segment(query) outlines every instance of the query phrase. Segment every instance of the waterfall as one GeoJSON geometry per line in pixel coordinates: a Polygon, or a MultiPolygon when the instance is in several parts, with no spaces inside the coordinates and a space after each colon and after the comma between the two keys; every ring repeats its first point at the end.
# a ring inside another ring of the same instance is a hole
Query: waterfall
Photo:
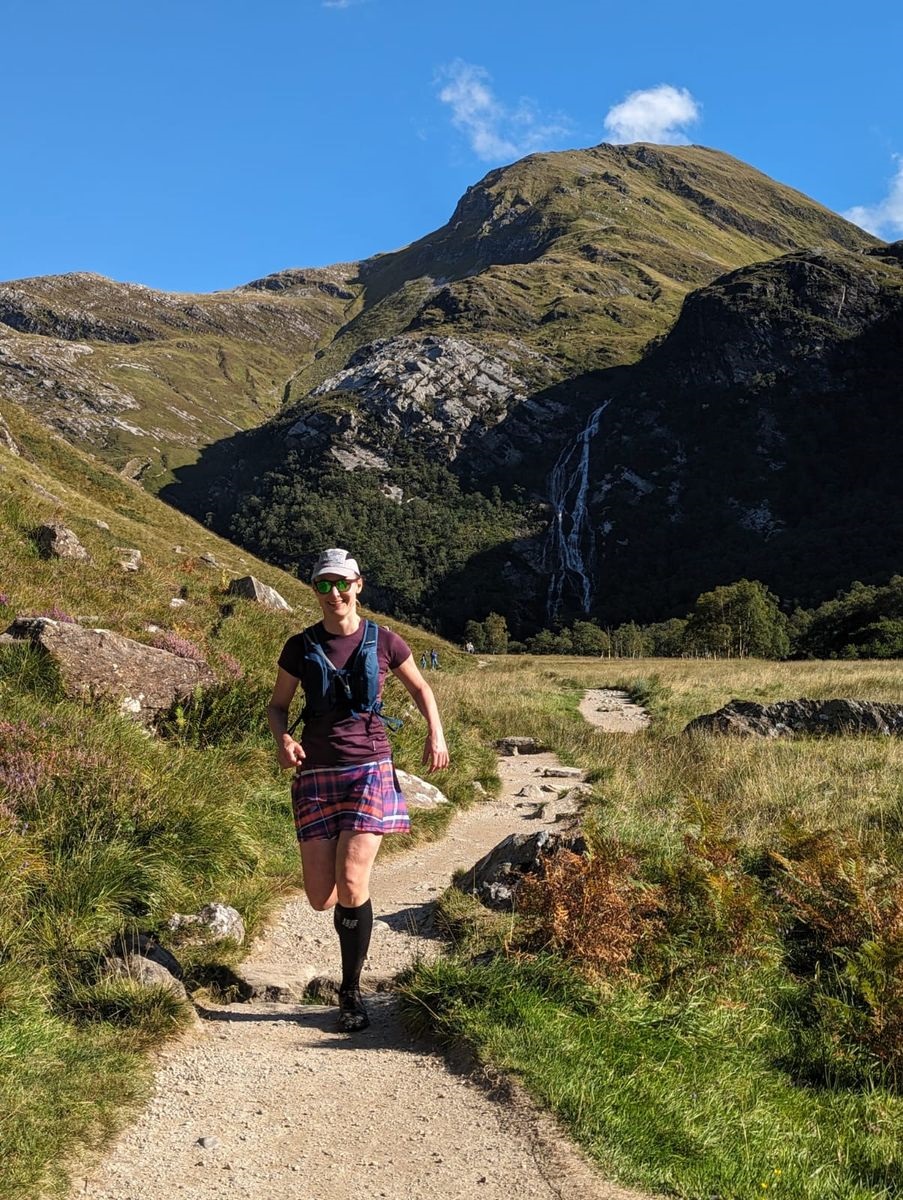
{"type": "Polygon", "coordinates": [[[549,539],[552,570],[548,591],[547,609],[550,619],[555,617],[561,605],[565,583],[569,578],[573,581],[580,597],[584,614],[589,611],[593,596],[592,570],[595,543],[586,508],[588,484],[590,443],[598,431],[600,419],[610,401],[606,400],[591,415],[586,425],[571,444],[562,451],[550,476],[550,499],[554,510],[549,539]]]}

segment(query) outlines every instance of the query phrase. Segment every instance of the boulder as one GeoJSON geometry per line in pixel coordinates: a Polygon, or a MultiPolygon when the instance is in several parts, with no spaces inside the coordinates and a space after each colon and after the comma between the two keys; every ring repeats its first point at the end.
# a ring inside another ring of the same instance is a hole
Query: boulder
{"type": "Polygon", "coordinates": [[[433,809],[448,802],[448,798],[436,787],[432,784],[406,772],[396,769],[396,775],[402,792],[409,808],[433,809]]]}
{"type": "Polygon", "coordinates": [[[186,699],[199,687],[214,686],[217,677],[205,661],[192,661],[103,629],[86,629],[76,624],[62,622],[43,617],[17,617],[0,640],[2,644],[25,639],[52,660],[58,671],[66,694],[88,700],[103,698],[117,702],[122,710],[145,722],[150,722],[179,699],[186,699]]]}
{"type": "Polygon", "coordinates": [[[72,530],[59,522],[50,522],[41,525],[35,531],[34,537],[41,555],[46,558],[58,558],[85,561],[89,559],[88,553],[72,530]]]}
{"type": "Polygon", "coordinates": [[[472,895],[489,908],[509,911],[516,907],[518,886],[525,876],[538,874],[544,858],[561,849],[566,849],[576,853],[584,853],[586,846],[581,836],[567,837],[544,829],[530,834],[515,833],[508,836],[475,864],[472,868],[455,879],[455,886],[464,893],[472,895]]]}
{"type": "Polygon", "coordinates": [[[139,955],[163,967],[175,978],[181,980],[183,976],[183,970],[178,960],[173,953],[161,945],[153,936],[138,932],[128,931],[117,936],[111,948],[111,957],[126,959],[130,956],[139,955]]]}
{"type": "Polygon", "coordinates": [[[236,909],[223,903],[215,902],[206,905],[194,914],[174,914],[168,921],[168,928],[173,931],[190,930],[198,933],[203,940],[216,940],[228,938],[240,944],[245,940],[245,928],[243,919],[236,909]]]}
{"type": "Polygon", "coordinates": [[[293,612],[292,608],[282,596],[273,588],[263,583],[250,574],[231,581],[227,590],[227,594],[245,598],[268,608],[279,611],[293,612]]]}
{"type": "Polygon", "coordinates": [[[803,698],[795,700],[783,701],[766,706],[754,702],[735,699],[717,711],[697,717],[686,726],[685,733],[699,732],[771,738],[801,735],[875,733],[885,735],[903,736],[903,705],[850,699],[813,700],[803,698]]]}
{"type": "Polygon", "coordinates": [[[536,754],[544,752],[546,747],[532,737],[511,736],[498,739],[495,744],[496,748],[500,754],[507,756],[514,756],[522,754],[536,754]]]}
{"type": "Polygon", "coordinates": [[[548,778],[557,778],[575,780],[582,780],[583,773],[579,768],[559,767],[546,767],[542,773],[543,777],[548,778]]]}
{"type": "Polygon", "coordinates": [[[139,954],[130,954],[125,957],[112,957],[106,960],[101,971],[104,978],[130,978],[145,986],[161,985],[180,999],[187,1000],[187,992],[181,981],[177,979],[160,963],[139,954]]]}

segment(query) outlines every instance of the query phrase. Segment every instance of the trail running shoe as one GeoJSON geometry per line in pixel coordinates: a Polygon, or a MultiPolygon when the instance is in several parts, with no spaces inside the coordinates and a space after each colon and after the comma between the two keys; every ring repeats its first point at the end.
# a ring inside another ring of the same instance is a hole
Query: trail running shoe
{"type": "Polygon", "coordinates": [[[339,1031],[347,1033],[361,1032],[371,1024],[359,990],[355,989],[347,992],[339,991],[339,1031]]]}

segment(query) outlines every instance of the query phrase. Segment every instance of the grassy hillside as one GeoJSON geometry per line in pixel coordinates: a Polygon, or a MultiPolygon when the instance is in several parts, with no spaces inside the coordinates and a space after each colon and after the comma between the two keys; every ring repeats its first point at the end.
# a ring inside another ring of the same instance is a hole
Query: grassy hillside
{"type": "MultiPolygon", "coordinates": [[[[288,801],[288,777],[278,771],[263,713],[284,639],[319,613],[305,584],[242,553],[66,442],[12,403],[2,403],[4,425],[21,454],[0,443],[0,626],[22,613],[43,613],[111,629],[146,642],[163,632],[206,656],[221,682],[203,697],[174,707],[153,737],[109,705],[67,701],[52,670],[23,643],[0,650],[0,1031],[0,1198],[7,1200],[66,1194],[69,1154],[108,1136],[128,1115],[123,1106],[143,1095],[148,1081],[146,1050],[181,1027],[190,1011],[161,990],[102,978],[101,961],[118,934],[155,931],[167,942],[166,918],[217,899],[237,906],[253,936],[280,892],[299,883],[298,859],[288,801]],[[63,521],[75,530],[92,557],[88,563],[39,558],[32,534],[48,517],[63,521]],[[293,615],[272,613],[224,594],[230,578],[250,572],[274,586],[296,607],[293,615]],[[140,548],[144,563],[135,575],[118,567],[120,546],[140,548]],[[188,601],[176,610],[169,606],[174,595],[188,601]]],[[[456,767],[437,780],[455,801],[469,802],[475,777],[491,783],[494,761],[462,719],[452,717],[447,726],[456,767]]],[[[425,729],[394,680],[387,693],[387,709],[407,718],[396,742],[396,761],[417,771],[425,729]]],[[[178,949],[191,988],[214,988],[237,949],[219,943],[203,950],[178,949]]],[[[455,670],[465,656],[412,628],[392,623],[418,653],[438,644],[446,670],[455,670]]],[[[448,813],[416,813],[414,838],[435,836],[448,813]]]]}
{"type": "Polygon", "coordinates": [[[314,353],[354,311],[361,288],[353,283],[355,265],[342,264],[330,269],[284,272],[232,291],[197,296],[169,294],[84,273],[21,280],[0,285],[0,393],[17,401],[75,442],[94,450],[156,491],[178,467],[194,461],[200,447],[260,423],[279,409],[287,377],[314,353]]]}

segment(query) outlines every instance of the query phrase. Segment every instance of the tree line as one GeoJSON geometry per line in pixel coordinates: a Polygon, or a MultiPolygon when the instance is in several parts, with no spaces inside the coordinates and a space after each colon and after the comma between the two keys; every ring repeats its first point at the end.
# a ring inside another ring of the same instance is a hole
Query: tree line
{"type": "Polygon", "coordinates": [[[483,621],[471,620],[465,624],[465,639],[479,652],[553,654],[614,657],[695,657],[740,658],[752,656],[770,659],[799,658],[903,658],[903,575],[894,575],[886,585],[867,585],[855,581],[848,590],[814,608],[785,612],[778,597],[759,581],[742,579],[701,594],[686,617],[644,625],[629,621],[611,629],[591,620],[576,620],[569,626],[541,630],[523,642],[510,638],[505,616],[492,612],[483,621]]]}

